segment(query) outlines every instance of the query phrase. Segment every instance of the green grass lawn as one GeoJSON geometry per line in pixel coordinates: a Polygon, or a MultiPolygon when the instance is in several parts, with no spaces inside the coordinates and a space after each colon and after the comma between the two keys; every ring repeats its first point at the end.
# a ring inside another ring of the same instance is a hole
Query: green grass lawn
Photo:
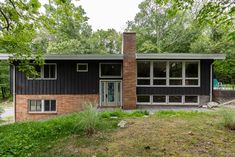
{"type": "Polygon", "coordinates": [[[162,111],[148,117],[143,117],[146,113],[140,112],[130,113],[126,113],[119,111],[114,112],[105,112],[101,114],[101,121],[102,125],[98,127],[98,129],[95,134],[88,137],[80,127],[79,122],[81,118],[81,113],[61,117],[46,121],[42,121],[22,123],[18,123],[0,127],[0,156],[6,155],[19,156],[102,156],[100,157],[118,156],[122,157],[129,156],[228,156],[235,157],[235,132],[227,129],[223,127],[221,111],[202,112],[190,111],[162,111]],[[117,123],[123,119],[127,121],[127,128],[118,128],[117,123]],[[118,118],[112,118],[113,116],[118,118]]]}

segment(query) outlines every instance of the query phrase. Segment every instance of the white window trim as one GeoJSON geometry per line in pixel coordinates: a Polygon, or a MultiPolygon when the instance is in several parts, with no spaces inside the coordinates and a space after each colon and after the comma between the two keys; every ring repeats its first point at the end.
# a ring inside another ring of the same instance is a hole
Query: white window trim
{"type": "Polygon", "coordinates": [[[57,80],[57,64],[55,63],[46,63],[41,67],[39,68],[41,68],[40,77],[41,78],[31,78],[27,77],[28,80],[57,80]],[[44,65],[55,65],[55,78],[44,78],[44,65]]]}
{"type": "Polygon", "coordinates": [[[76,68],[77,72],[88,72],[88,63],[77,63],[77,68],[76,66],[77,70],[76,68]],[[85,65],[86,66],[86,70],[79,70],[79,65],[85,65]]]}
{"type": "Polygon", "coordinates": [[[110,63],[103,62],[105,63],[99,63],[99,77],[102,78],[122,78],[122,63],[114,63],[108,62],[110,63]],[[101,76],[101,65],[104,64],[111,64],[109,65],[116,64],[120,64],[121,66],[121,70],[120,68],[121,72],[121,75],[119,76],[101,76]]]}
{"type": "Polygon", "coordinates": [[[137,74],[137,80],[140,79],[150,79],[150,85],[138,85],[138,80],[136,86],[139,87],[200,87],[201,85],[201,64],[200,60],[141,60],[136,62],[146,62],[146,61],[150,62],[150,78],[148,77],[138,77],[138,71],[137,74]],[[166,77],[153,77],[153,62],[166,62],[166,77]],[[170,77],[169,75],[170,70],[169,65],[170,62],[182,62],[182,77],[177,78],[175,77],[170,77]],[[197,62],[198,64],[198,77],[190,78],[192,77],[186,77],[186,70],[185,63],[188,62],[197,62]],[[166,85],[153,85],[153,81],[155,78],[160,80],[161,79],[166,79],[166,85]],[[198,85],[185,85],[185,81],[190,79],[194,80],[198,80],[198,85]],[[170,85],[170,80],[182,80],[182,84],[180,85],[170,85]]]}
{"type": "Polygon", "coordinates": [[[57,100],[53,99],[30,99],[28,101],[28,113],[57,113],[57,100]],[[45,100],[51,100],[49,101],[54,100],[55,100],[56,106],[56,110],[54,111],[45,111],[45,100]],[[42,107],[41,105],[41,111],[30,111],[30,101],[39,101],[40,100],[41,102],[42,107]]]}
{"type": "Polygon", "coordinates": [[[199,105],[200,103],[200,96],[198,95],[151,95],[139,94],[141,95],[137,95],[137,97],[140,96],[150,96],[150,102],[137,102],[137,105],[162,105],[166,106],[169,105],[167,106],[177,105],[175,106],[180,105],[178,106],[190,105],[188,106],[199,105]],[[153,96],[166,96],[166,101],[165,103],[161,103],[153,102],[153,96]],[[197,96],[197,103],[185,103],[185,96],[197,96]],[[176,102],[169,102],[169,96],[181,96],[181,101],[180,103],[176,102]]]}
{"type": "Polygon", "coordinates": [[[152,101],[152,105],[159,105],[164,104],[164,105],[168,104],[168,100],[166,95],[152,95],[152,97],[151,95],[152,99],[151,103],[152,101]],[[165,102],[160,102],[162,103],[158,102],[153,102],[153,97],[155,96],[165,96],[165,102]]]}

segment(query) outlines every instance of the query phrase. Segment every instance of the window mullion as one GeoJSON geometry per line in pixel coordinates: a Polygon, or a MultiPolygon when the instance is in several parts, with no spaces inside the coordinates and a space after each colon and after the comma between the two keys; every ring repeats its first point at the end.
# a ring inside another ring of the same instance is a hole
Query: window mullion
{"type": "Polygon", "coordinates": [[[44,64],[41,68],[41,78],[44,78],[44,64]]]}
{"type": "Polygon", "coordinates": [[[150,61],[150,85],[153,85],[153,61],[150,61]]]}
{"type": "Polygon", "coordinates": [[[185,85],[185,75],[186,77],[185,72],[186,74],[185,67],[185,61],[183,61],[182,64],[182,83],[184,87],[185,85]]]}
{"type": "Polygon", "coordinates": [[[166,85],[169,86],[169,61],[167,61],[166,64],[166,85]]]}
{"type": "Polygon", "coordinates": [[[44,100],[41,100],[42,107],[42,111],[43,113],[45,109],[44,106],[44,100]]]}

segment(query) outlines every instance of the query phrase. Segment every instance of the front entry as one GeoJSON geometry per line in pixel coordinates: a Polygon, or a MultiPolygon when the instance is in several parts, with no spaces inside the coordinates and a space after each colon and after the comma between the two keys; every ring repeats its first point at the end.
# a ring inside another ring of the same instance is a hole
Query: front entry
{"type": "Polygon", "coordinates": [[[103,106],[121,106],[121,81],[111,80],[105,81],[107,80],[101,80],[100,85],[100,103],[101,101],[100,105],[103,106]]]}

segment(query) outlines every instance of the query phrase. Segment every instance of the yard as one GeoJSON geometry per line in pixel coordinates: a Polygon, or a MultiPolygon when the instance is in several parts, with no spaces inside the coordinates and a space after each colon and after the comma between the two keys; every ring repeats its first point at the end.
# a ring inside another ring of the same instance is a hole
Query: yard
{"type": "Polygon", "coordinates": [[[97,132],[91,136],[85,135],[81,129],[74,131],[79,121],[80,114],[74,114],[57,118],[47,121],[20,123],[0,127],[0,151],[0,155],[37,156],[102,156],[100,157],[118,156],[122,157],[127,156],[228,156],[235,156],[235,132],[225,128],[222,124],[222,110],[205,112],[189,111],[161,111],[149,116],[145,116],[146,112],[125,113],[121,111],[105,112],[101,114],[103,127],[99,128],[97,132]],[[127,121],[126,128],[121,128],[115,127],[122,120],[127,121]]]}

